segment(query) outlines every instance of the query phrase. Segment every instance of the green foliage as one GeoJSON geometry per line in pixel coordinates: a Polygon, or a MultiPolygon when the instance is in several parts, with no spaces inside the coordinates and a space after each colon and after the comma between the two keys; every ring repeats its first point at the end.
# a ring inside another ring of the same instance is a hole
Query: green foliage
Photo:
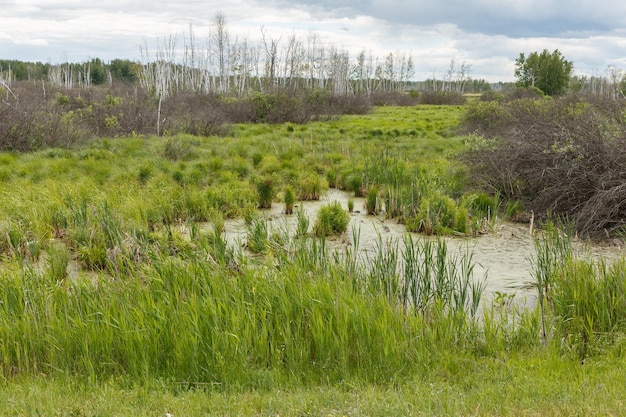
{"type": "Polygon", "coordinates": [[[193,147],[191,142],[187,138],[183,137],[176,137],[174,138],[168,138],[165,142],[164,147],[162,153],[164,157],[172,161],[187,160],[193,158],[193,147]]]}
{"type": "Polygon", "coordinates": [[[271,208],[274,195],[274,179],[271,177],[264,177],[266,178],[256,180],[256,186],[258,194],[258,208],[263,209],[271,208]]]}
{"type": "Polygon", "coordinates": [[[476,131],[476,130],[481,131],[489,130],[496,131],[507,126],[507,124],[511,122],[512,116],[509,109],[498,100],[491,101],[476,101],[468,106],[464,118],[464,122],[467,126],[467,130],[476,131]]]}
{"type": "Polygon", "coordinates": [[[70,100],[69,96],[65,95],[61,93],[57,92],[56,94],[55,101],[57,105],[62,106],[67,106],[70,104],[70,100]]]}
{"type": "Polygon", "coordinates": [[[378,215],[378,196],[379,192],[378,187],[374,185],[369,188],[366,198],[365,205],[366,210],[369,215],[378,215]]]}
{"type": "Polygon", "coordinates": [[[353,173],[348,176],[343,182],[346,190],[354,192],[355,197],[359,197],[363,196],[363,180],[361,175],[357,173],[353,173]]]}
{"type": "Polygon", "coordinates": [[[128,83],[133,83],[137,80],[140,69],[140,65],[134,62],[128,60],[118,59],[113,59],[109,64],[109,70],[113,79],[122,81],[128,83]]]}
{"type": "Polygon", "coordinates": [[[276,96],[269,94],[264,94],[259,92],[255,94],[252,98],[253,107],[256,121],[261,122],[266,122],[271,120],[271,114],[274,108],[276,101],[276,96]]]}
{"type": "Polygon", "coordinates": [[[99,58],[93,58],[89,63],[89,74],[90,80],[93,85],[100,85],[105,83],[106,79],[104,64],[102,62],[99,58]]]}
{"type": "Polygon", "coordinates": [[[322,206],[317,213],[314,229],[316,236],[325,236],[343,233],[347,228],[350,218],[349,214],[342,208],[340,203],[335,201],[335,202],[322,206]]]}
{"type": "Polygon", "coordinates": [[[536,239],[535,277],[538,296],[538,307],[541,311],[544,338],[554,338],[561,351],[581,361],[598,354],[616,343],[626,330],[624,315],[626,308],[626,261],[620,259],[611,264],[604,260],[592,260],[587,252],[578,256],[573,249],[571,234],[573,230],[571,226],[551,223],[546,225],[543,235],[536,239]],[[551,335],[548,331],[552,325],[557,333],[551,335]]]}
{"type": "Polygon", "coordinates": [[[60,282],[66,279],[68,275],[67,270],[70,258],[70,253],[63,243],[59,243],[50,245],[46,259],[48,267],[48,274],[50,279],[54,282],[60,282]]]}
{"type": "Polygon", "coordinates": [[[292,214],[293,212],[295,201],[295,192],[291,186],[287,186],[284,191],[285,215],[286,214],[292,214]]]}
{"type": "Polygon", "coordinates": [[[319,200],[322,194],[328,189],[329,185],[325,178],[314,172],[309,174],[302,178],[298,182],[298,198],[305,201],[310,200],[319,200]]]}
{"type": "Polygon", "coordinates": [[[296,211],[296,217],[297,221],[296,226],[296,237],[303,237],[307,235],[309,229],[310,221],[308,216],[301,207],[300,209],[296,211]]]}
{"type": "Polygon", "coordinates": [[[463,203],[470,211],[473,217],[492,219],[498,214],[498,199],[485,193],[478,193],[464,196],[463,203]]]}
{"type": "Polygon", "coordinates": [[[555,50],[551,53],[545,48],[541,53],[533,52],[526,57],[523,52],[516,60],[515,76],[516,76],[518,85],[525,87],[537,87],[546,94],[550,96],[558,95],[564,93],[568,86],[573,66],[572,62],[566,60],[559,50],[555,50]]]}
{"type": "MultiPolygon", "coordinates": [[[[209,409],[218,414],[345,415],[466,414],[619,414],[623,403],[623,384],[606,383],[623,377],[625,264],[592,263],[569,256],[565,245],[549,239],[537,248],[536,287],[544,306],[545,340],[540,340],[541,313],[516,308],[511,296],[500,294],[491,306],[481,298],[482,281],[473,275],[471,252],[455,252],[442,240],[406,235],[401,241],[379,239],[372,250],[360,248],[358,233],[331,240],[309,236],[309,214],[299,207],[294,231],[255,216],[259,199],[255,178],[273,178],[273,187],[285,191],[310,171],[325,179],[331,169],[342,187],[347,174],[358,173],[367,188],[375,183],[388,211],[414,229],[428,216],[433,233],[471,233],[472,217],[494,213],[499,201],[488,194],[460,197],[458,205],[449,196],[458,196],[463,184],[457,165],[446,159],[471,144],[468,138],[444,137],[459,121],[461,108],[381,108],[370,114],[295,127],[286,137],[269,127],[236,126],[229,137],[193,138],[187,136],[103,139],[80,149],[53,149],[40,152],[0,154],[0,167],[6,173],[0,183],[0,251],[2,258],[0,281],[0,379],[0,403],[9,403],[13,414],[136,415],[205,415],[209,409]],[[246,250],[225,231],[238,216],[246,219],[246,250]],[[169,139],[184,141],[192,148],[186,156],[166,157],[164,150],[169,139]],[[581,379],[602,389],[581,393],[581,379]],[[272,163],[250,161],[257,151],[272,163]],[[393,140],[394,153],[381,151],[393,140]]],[[[324,210],[326,227],[314,226],[319,236],[350,217],[337,202],[324,210]]],[[[549,157],[571,155],[572,147],[550,135],[549,157]]],[[[534,120],[545,104],[521,103],[514,108],[534,120]]],[[[584,114],[585,108],[569,106],[569,114],[584,114]]]]}
{"type": "Polygon", "coordinates": [[[247,248],[253,253],[262,254],[267,251],[269,243],[269,231],[266,219],[256,216],[252,220],[247,229],[247,248]]]}
{"type": "Polygon", "coordinates": [[[449,234],[455,231],[465,230],[467,226],[464,224],[457,225],[457,220],[463,219],[463,216],[458,216],[456,203],[453,199],[445,195],[439,193],[435,193],[425,197],[420,202],[418,210],[415,216],[407,219],[407,230],[424,233],[428,235],[436,234],[441,235],[449,234]]]}

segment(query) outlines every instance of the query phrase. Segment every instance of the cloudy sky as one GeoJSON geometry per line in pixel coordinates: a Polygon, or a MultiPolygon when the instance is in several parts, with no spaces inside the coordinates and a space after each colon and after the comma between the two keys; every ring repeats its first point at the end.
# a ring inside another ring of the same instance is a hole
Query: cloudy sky
{"type": "Polygon", "coordinates": [[[106,61],[116,58],[140,60],[142,46],[156,49],[157,42],[171,35],[186,36],[191,23],[196,40],[209,37],[217,11],[224,14],[230,37],[246,37],[252,41],[261,41],[262,32],[274,39],[284,40],[294,32],[304,40],[314,32],[323,43],[356,53],[364,48],[379,57],[398,52],[412,54],[418,80],[444,75],[452,59],[471,65],[471,78],[492,81],[513,81],[514,59],[522,52],[559,49],[568,60],[573,61],[576,74],[605,75],[608,65],[626,70],[626,2],[610,0],[402,0],[188,0],[184,2],[151,0],[108,0],[102,1],[62,0],[0,0],[0,58],[57,63],[66,61],[81,62],[97,57],[106,61]]]}

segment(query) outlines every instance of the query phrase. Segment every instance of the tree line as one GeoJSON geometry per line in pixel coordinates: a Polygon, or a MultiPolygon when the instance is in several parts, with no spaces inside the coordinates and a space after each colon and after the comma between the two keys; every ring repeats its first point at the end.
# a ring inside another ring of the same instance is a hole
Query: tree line
{"type": "Polygon", "coordinates": [[[56,64],[10,60],[0,60],[0,78],[6,82],[17,81],[45,80],[61,87],[86,87],[116,82],[138,83],[162,98],[175,92],[191,92],[214,93],[242,96],[252,91],[267,92],[277,88],[295,91],[301,89],[325,89],[336,95],[354,94],[358,95],[388,92],[406,92],[412,90],[478,92],[487,90],[489,85],[485,80],[472,80],[471,65],[451,59],[450,66],[440,77],[433,72],[433,79],[422,83],[415,80],[415,63],[410,53],[401,51],[391,52],[381,58],[364,48],[354,55],[345,49],[323,42],[318,34],[311,32],[302,38],[294,33],[287,36],[275,36],[262,27],[258,38],[233,36],[230,32],[224,15],[219,11],[214,18],[209,35],[199,40],[192,26],[182,36],[172,35],[161,38],[153,45],[143,44],[140,48],[140,61],[115,59],[107,63],[97,57],[85,62],[56,64]]]}

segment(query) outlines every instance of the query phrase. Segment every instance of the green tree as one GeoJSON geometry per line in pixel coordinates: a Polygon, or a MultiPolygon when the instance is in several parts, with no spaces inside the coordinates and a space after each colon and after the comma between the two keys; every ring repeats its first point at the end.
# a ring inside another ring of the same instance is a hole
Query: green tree
{"type": "Polygon", "coordinates": [[[106,80],[105,70],[102,62],[99,58],[95,58],[90,61],[89,69],[91,82],[91,84],[98,85],[103,84],[106,80]]]}
{"type": "Polygon", "coordinates": [[[522,52],[515,62],[515,75],[517,79],[517,85],[524,87],[536,87],[542,90],[546,94],[551,96],[562,94],[567,89],[573,67],[572,62],[566,60],[558,49],[551,53],[545,49],[540,53],[534,52],[526,56],[522,52]]]}
{"type": "Polygon", "coordinates": [[[137,75],[139,72],[140,64],[134,62],[129,60],[119,59],[115,59],[110,62],[109,67],[113,80],[117,80],[122,81],[133,84],[137,79],[137,75]]]}

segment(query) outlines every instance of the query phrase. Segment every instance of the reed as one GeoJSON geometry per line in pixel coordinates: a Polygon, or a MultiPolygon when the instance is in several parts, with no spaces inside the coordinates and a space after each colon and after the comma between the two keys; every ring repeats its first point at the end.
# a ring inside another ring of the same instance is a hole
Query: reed
{"type": "Polygon", "coordinates": [[[379,210],[379,205],[378,198],[379,190],[376,185],[372,185],[368,191],[365,202],[365,207],[368,215],[377,215],[379,210]]]}
{"type": "Polygon", "coordinates": [[[572,257],[571,244],[571,238],[553,223],[548,223],[545,228],[545,231],[539,238],[535,239],[535,250],[536,254],[534,275],[536,280],[536,286],[538,294],[538,305],[541,313],[542,331],[542,335],[545,339],[548,335],[546,326],[548,305],[547,304],[554,286],[554,278],[560,264],[567,262],[572,257]]]}
{"type": "MultiPolygon", "coordinates": [[[[399,273],[401,251],[383,249],[382,244],[370,260],[358,257],[358,233],[354,231],[355,251],[350,253],[329,253],[324,238],[281,239],[284,256],[273,246],[274,256],[261,257],[254,266],[237,260],[222,238],[220,228],[210,232],[199,236],[199,248],[185,256],[174,256],[159,246],[149,250],[150,261],[139,268],[124,268],[118,280],[99,279],[97,285],[85,277],[65,281],[62,287],[32,269],[0,275],[0,334],[5,342],[0,347],[5,370],[13,372],[58,372],[81,375],[98,380],[124,374],[142,381],[165,378],[190,384],[205,383],[252,386],[267,378],[276,380],[338,381],[349,375],[373,381],[387,380],[408,371],[407,364],[415,361],[429,345],[411,343],[427,326],[433,329],[443,325],[429,343],[453,339],[451,332],[469,334],[471,322],[450,329],[448,321],[453,308],[442,310],[425,323],[423,315],[407,314],[414,306],[402,306],[401,291],[403,280],[412,278],[399,273]],[[210,254],[214,262],[207,262],[206,254],[210,254]]],[[[424,296],[424,302],[435,303],[433,298],[424,296]]],[[[447,288],[451,295],[459,286],[447,288]]],[[[407,270],[418,267],[417,259],[407,270]]]]}
{"type": "Polygon", "coordinates": [[[63,243],[51,244],[47,252],[46,262],[48,267],[48,274],[50,279],[56,282],[61,282],[67,278],[68,274],[67,270],[70,259],[70,253],[66,246],[63,243]]]}
{"type": "Polygon", "coordinates": [[[285,215],[286,214],[293,214],[293,212],[295,201],[295,192],[292,187],[288,186],[287,186],[284,191],[285,215]]]}
{"type": "Polygon", "coordinates": [[[248,226],[246,235],[247,237],[247,248],[253,253],[264,253],[267,251],[269,244],[269,233],[267,220],[257,215],[248,226]]]}
{"type": "Polygon", "coordinates": [[[560,349],[583,361],[590,356],[593,356],[618,342],[620,336],[626,329],[623,318],[623,313],[626,308],[626,264],[623,258],[610,264],[604,258],[592,259],[587,253],[577,254],[572,250],[571,230],[567,226],[550,223],[545,230],[542,237],[536,239],[536,250],[535,273],[540,312],[542,319],[542,334],[546,338],[559,340],[560,349]],[[551,324],[552,331],[548,332],[548,324],[551,324]]]}

